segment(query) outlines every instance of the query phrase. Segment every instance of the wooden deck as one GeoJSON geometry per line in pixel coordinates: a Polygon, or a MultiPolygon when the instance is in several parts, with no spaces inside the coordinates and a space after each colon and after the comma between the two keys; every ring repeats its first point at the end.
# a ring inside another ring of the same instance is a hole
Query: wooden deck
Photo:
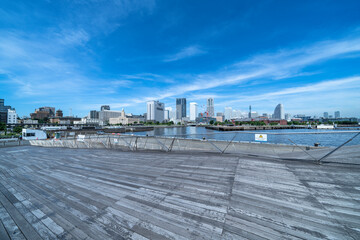
{"type": "Polygon", "coordinates": [[[192,154],[141,152],[125,152],[102,149],[74,149],[21,146],[0,149],[0,239],[165,239],[360,239],[360,166],[352,164],[329,164],[317,165],[309,163],[278,161],[267,159],[214,154],[192,154]]]}

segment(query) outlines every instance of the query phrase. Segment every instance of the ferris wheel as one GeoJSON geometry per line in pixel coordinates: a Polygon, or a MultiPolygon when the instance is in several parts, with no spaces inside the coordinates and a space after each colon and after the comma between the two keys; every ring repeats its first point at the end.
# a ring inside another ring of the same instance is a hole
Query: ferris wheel
{"type": "Polygon", "coordinates": [[[204,105],[200,105],[201,113],[200,112],[201,116],[202,117],[209,117],[209,114],[207,110],[207,106],[203,104],[204,105]]]}

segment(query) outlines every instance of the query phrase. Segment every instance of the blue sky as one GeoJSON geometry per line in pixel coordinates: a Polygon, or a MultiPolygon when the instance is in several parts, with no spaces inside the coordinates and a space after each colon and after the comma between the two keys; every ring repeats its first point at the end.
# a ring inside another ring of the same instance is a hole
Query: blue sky
{"type": "Polygon", "coordinates": [[[5,98],[5,104],[15,107],[20,116],[27,115],[39,106],[51,106],[62,109],[66,115],[71,107],[74,115],[83,116],[93,109],[98,109],[105,104],[115,109],[137,114],[146,112],[146,100],[159,100],[171,107],[175,107],[175,97],[186,97],[188,102],[196,101],[202,109],[207,97],[215,97],[215,112],[223,111],[226,105],[246,112],[250,103],[258,113],[272,113],[277,103],[283,103],[285,112],[296,114],[322,115],[324,111],[333,112],[340,109],[342,116],[360,116],[360,1],[354,1],[204,1],[172,1],[132,0],[106,1],[101,0],[47,1],[10,1],[0,0],[0,98],[5,98]]]}

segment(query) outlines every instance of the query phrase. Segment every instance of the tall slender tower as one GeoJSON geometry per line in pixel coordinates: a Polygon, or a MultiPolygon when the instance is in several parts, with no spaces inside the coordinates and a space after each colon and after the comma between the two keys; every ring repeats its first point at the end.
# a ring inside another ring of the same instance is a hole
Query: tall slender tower
{"type": "Polygon", "coordinates": [[[177,98],[176,101],[176,119],[180,120],[184,117],[186,117],[186,98],[177,98]]]}
{"type": "Polygon", "coordinates": [[[207,101],[207,108],[208,116],[210,117],[214,117],[215,113],[214,115],[214,99],[212,98],[208,98],[207,101]]]}
{"type": "Polygon", "coordinates": [[[195,121],[197,116],[198,116],[198,104],[195,102],[191,102],[190,105],[190,119],[191,121],[195,121]]]}
{"type": "Polygon", "coordinates": [[[252,110],[251,109],[251,105],[249,105],[249,112],[248,117],[251,118],[252,118],[251,112],[252,110]]]}

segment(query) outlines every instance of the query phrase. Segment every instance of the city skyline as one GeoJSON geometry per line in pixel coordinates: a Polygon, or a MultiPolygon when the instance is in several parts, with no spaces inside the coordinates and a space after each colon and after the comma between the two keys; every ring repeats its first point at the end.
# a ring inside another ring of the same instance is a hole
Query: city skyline
{"type": "Polygon", "coordinates": [[[360,17],[358,13],[359,1],[349,1],[345,4],[333,1],[327,3],[317,2],[283,2],[273,4],[267,1],[251,3],[243,1],[229,1],[225,3],[202,1],[180,1],[175,4],[165,1],[123,1],[93,2],[5,1],[0,8],[0,98],[6,99],[7,104],[15,108],[19,116],[28,115],[40,106],[51,106],[63,110],[65,116],[72,109],[73,115],[84,116],[91,110],[98,109],[103,105],[110,105],[113,110],[125,109],[135,114],[143,114],[146,110],[146,102],[156,99],[175,110],[175,98],[186,98],[188,102],[197,102],[199,107],[205,105],[208,98],[215,98],[215,112],[223,112],[226,106],[246,112],[249,105],[260,114],[273,112],[275,106],[280,102],[284,103],[286,113],[295,114],[321,115],[324,111],[333,113],[340,110],[341,116],[360,117],[360,67],[360,17]]]}
{"type": "MultiPolygon", "coordinates": [[[[318,118],[340,118],[344,117],[347,118],[356,116],[345,116],[341,114],[341,111],[337,110],[333,112],[334,114],[327,112],[313,114],[301,113],[292,114],[284,111],[283,108],[283,104],[279,103],[275,108],[273,113],[269,112],[262,112],[252,109],[251,112],[256,114],[256,116],[265,116],[270,118],[283,119],[289,119],[283,116],[288,115],[292,117],[301,116],[299,115],[318,118]],[[279,107],[281,105],[281,112],[280,117],[275,113],[279,107]]],[[[168,111],[168,118],[164,117],[165,120],[174,119],[181,119],[176,117],[178,110],[184,113],[184,117],[189,117],[190,119],[193,114],[193,118],[199,114],[203,114],[207,115],[208,109],[208,105],[203,105],[203,111],[198,111],[199,104],[195,102],[186,103],[186,98],[178,98],[184,101],[184,105],[177,110],[173,111],[171,107],[165,107],[164,103],[160,103],[163,104],[163,111],[168,111]],[[195,112],[192,109],[192,105],[196,105],[195,112]],[[182,107],[184,111],[180,110],[182,107]],[[189,105],[189,108],[186,106],[189,105]]],[[[238,109],[234,109],[231,107],[225,107],[222,111],[218,111],[214,112],[215,114],[222,113],[225,117],[225,119],[231,119],[226,116],[232,115],[236,118],[249,118],[249,111],[242,111],[238,109]]],[[[99,118],[99,113],[105,110],[110,112],[114,111],[120,113],[118,110],[110,110],[110,105],[103,105],[100,107],[100,111],[96,110],[91,110],[84,116],[71,115],[72,109],[70,111],[69,117],[82,117],[99,118]]],[[[59,108],[44,106],[35,109],[35,114],[38,111],[43,111],[40,109],[51,109],[52,112],[55,113],[55,109],[57,109],[56,113],[61,112],[61,118],[64,112],[59,108]]],[[[140,115],[149,113],[149,102],[158,102],[160,101],[151,100],[146,103],[146,111],[140,115]]],[[[33,118],[32,116],[34,113],[30,113],[29,115],[25,116],[21,116],[16,112],[17,117],[22,118],[33,118]]],[[[4,103],[4,99],[0,99],[0,108],[4,103]]],[[[125,111],[123,107],[121,111],[121,112],[125,111]]],[[[206,102],[210,101],[206,98],[206,102]]],[[[251,109],[251,104],[248,108],[251,109]]],[[[13,109],[17,110],[13,106],[12,110],[13,109]]],[[[10,108],[12,106],[6,106],[10,108]]],[[[214,100],[212,98],[212,103],[214,100]]],[[[133,113],[130,111],[131,115],[133,113]]]]}

